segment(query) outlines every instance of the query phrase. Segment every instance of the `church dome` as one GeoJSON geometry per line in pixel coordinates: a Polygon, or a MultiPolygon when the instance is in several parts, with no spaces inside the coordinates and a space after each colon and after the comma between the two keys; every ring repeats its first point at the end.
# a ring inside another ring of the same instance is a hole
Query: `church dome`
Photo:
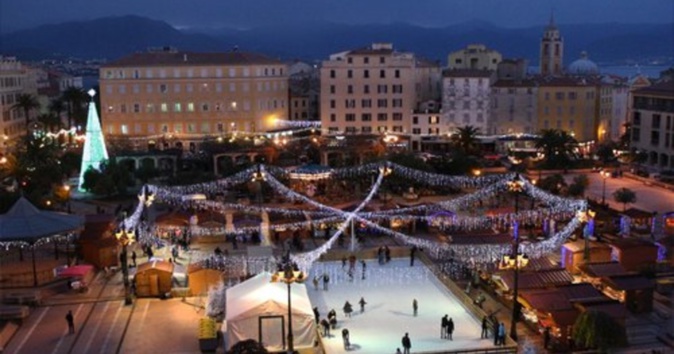
{"type": "Polygon", "coordinates": [[[568,68],[568,73],[574,75],[592,75],[599,74],[599,69],[597,65],[592,61],[588,59],[587,52],[583,51],[581,54],[581,58],[571,63],[568,68]]]}

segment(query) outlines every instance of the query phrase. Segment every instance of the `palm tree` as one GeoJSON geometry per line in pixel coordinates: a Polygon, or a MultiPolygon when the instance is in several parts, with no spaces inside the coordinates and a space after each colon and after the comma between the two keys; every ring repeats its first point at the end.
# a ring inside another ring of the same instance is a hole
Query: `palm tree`
{"type": "Polygon", "coordinates": [[[478,150],[478,141],[477,136],[479,133],[480,129],[475,127],[471,125],[465,125],[467,126],[457,128],[456,132],[453,136],[452,139],[459,150],[466,154],[471,154],[478,150]]]}
{"type": "Polygon", "coordinates": [[[19,109],[23,110],[27,129],[30,124],[31,119],[30,118],[30,113],[31,111],[40,107],[40,105],[36,97],[31,94],[22,93],[24,94],[18,94],[16,102],[12,107],[14,109],[19,109]]]}
{"type": "Polygon", "coordinates": [[[577,145],[577,141],[568,132],[556,129],[543,129],[536,143],[536,148],[543,151],[545,155],[545,162],[548,167],[566,167],[576,154],[575,149],[577,145]]]}
{"type": "Polygon", "coordinates": [[[86,93],[82,89],[74,87],[70,87],[64,91],[62,95],[62,100],[67,103],[68,121],[68,129],[72,128],[73,119],[77,120],[81,117],[79,117],[83,111],[83,105],[86,101],[86,93]]]}
{"type": "Polygon", "coordinates": [[[61,116],[66,107],[63,100],[59,98],[52,100],[49,105],[49,110],[54,116],[58,118],[58,126],[59,130],[61,128],[63,124],[62,123],[61,116]]]}

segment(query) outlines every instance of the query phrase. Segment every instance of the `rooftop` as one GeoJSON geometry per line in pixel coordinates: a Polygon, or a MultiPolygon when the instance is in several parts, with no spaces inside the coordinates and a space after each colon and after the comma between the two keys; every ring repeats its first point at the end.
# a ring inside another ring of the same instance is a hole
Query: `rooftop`
{"type": "Polygon", "coordinates": [[[469,69],[449,69],[443,71],[443,77],[479,77],[488,78],[492,76],[493,72],[487,70],[469,69]]]}
{"type": "Polygon", "coordinates": [[[644,87],[635,91],[634,95],[654,95],[670,97],[674,97],[674,79],[669,81],[662,81],[657,83],[650,86],[644,87]]]}
{"type": "Polygon", "coordinates": [[[284,64],[280,61],[261,54],[236,51],[215,53],[181,52],[163,51],[161,52],[152,52],[136,53],[122,58],[104,65],[103,67],[127,67],[150,66],[197,66],[220,65],[261,65],[268,64],[272,65],[279,64],[284,64]]]}

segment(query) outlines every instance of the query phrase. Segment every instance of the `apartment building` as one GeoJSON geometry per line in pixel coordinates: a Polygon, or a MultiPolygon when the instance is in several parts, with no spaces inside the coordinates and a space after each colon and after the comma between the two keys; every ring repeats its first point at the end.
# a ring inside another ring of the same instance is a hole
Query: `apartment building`
{"type": "Polygon", "coordinates": [[[537,134],[537,105],[538,85],[536,81],[532,79],[512,80],[502,79],[497,81],[492,85],[491,94],[491,107],[488,134],[494,135],[513,134],[537,134]]]}
{"type": "Polygon", "coordinates": [[[625,130],[625,123],[627,123],[629,88],[626,78],[612,75],[604,75],[601,80],[600,95],[601,93],[599,111],[600,117],[598,135],[599,142],[612,141],[618,141],[625,130]]]}
{"type": "Polygon", "coordinates": [[[587,77],[573,77],[569,76],[559,77],[548,76],[539,80],[537,96],[537,113],[538,123],[536,131],[543,129],[558,129],[566,131],[575,137],[577,141],[583,143],[597,140],[598,136],[599,116],[599,91],[600,83],[597,78],[587,77]]]}
{"type": "Polygon", "coordinates": [[[253,134],[275,129],[277,119],[287,119],[288,109],[288,77],[286,65],[280,61],[258,54],[233,50],[229,52],[208,53],[181,52],[171,48],[164,48],[143,53],[136,53],[102,66],[100,72],[102,130],[107,136],[149,137],[163,135],[202,138],[206,136],[232,134],[253,134]]]}
{"type": "Polygon", "coordinates": [[[502,55],[498,51],[488,48],[484,45],[480,44],[469,44],[466,48],[453,52],[448,55],[448,69],[462,69],[485,70],[496,71],[498,65],[502,59],[502,55]]]}
{"type": "MultiPolygon", "coordinates": [[[[24,110],[13,108],[21,94],[29,94],[37,97],[37,87],[34,70],[24,65],[14,57],[10,57],[0,56],[0,113],[2,117],[0,121],[0,132],[2,132],[2,137],[0,140],[0,148],[4,149],[9,144],[26,133],[26,122],[24,110]]],[[[30,113],[34,117],[38,114],[37,109],[30,113]]]]}
{"type": "Polygon", "coordinates": [[[481,134],[487,133],[489,129],[491,84],[495,77],[495,71],[467,69],[448,69],[443,72],[442,111],[443,121],[445,130],[441,133],[451,133],[459,127],[470,125],[480,129],[481,134]]]}
{"type": "Polygon", "coordinates": [[[318,109],[320,97],[320,74],[319,69],[306,63],[300,62],[294,62],[288,66],[289,76],[289,119],[297,121],[318,120],[319,113],[318,109]]]}
{"type": "Polygon", "coordinates": [[[320,73],[321,85],[320,115],[323,129],[327,129],[328,134],[377,134],[392,133],[409,134],[411,130],[411,113],[423,102],[439,98],[441,70],[438,64],[419,58],[412,53],[395,51],[391,43],[375,43],[367,47],[343,52],[331,55],[329,59],[323,62],[320,73]]]}
{"type": "Polygon", "coordinates": [[[647,164],[658,169],[674,169],[674,81],[664,81],[633,91],[633,109],[631,119],[631,147],[647,153],[647,164]]]}

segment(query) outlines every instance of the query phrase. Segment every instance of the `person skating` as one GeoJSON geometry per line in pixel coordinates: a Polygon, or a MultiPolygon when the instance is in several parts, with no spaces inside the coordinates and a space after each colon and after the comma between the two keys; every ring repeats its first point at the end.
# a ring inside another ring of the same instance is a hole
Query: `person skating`
{"type": "Polygon", "coordinates": [[[343,271],[346,266],[347,262],[347,257],[345,256],[343,256],[341,260],[342,262],[342,269],[343,271]]]}
{"type": "Polygon", "coordinates": [[[404,349],[404,354],[410,354],[411,345],[411,341],[407,332],[402,339],[402,345],[404,349]]]}
{"type": "Polygon", "coordinates": [[[360,279],[365,280],[366,270],[366,262],[363,260],[361,260],[362,272],[362,278],[360,279]]]}
{"type": "Polygon", "coordinates": [[[351,349],[350,348],[350,337],[349,330],[346,328],[345,327],[342,331],[342,336],[344,347],[347,350],[351,349]]]}
{"type": "Polygon", "coordinates": [[[313,284],[316,291],[318,291],[319,287],[319,277],[317,276],[316,275],[313,279],[313,284]]]}
{"type": "Polygon", "coordinates": [[[71,310],[70,309],[65,317],[65,319],[66,319],[69,331],[69,334],[74,334],[75,330],[74,327],[74,317],[71,310]]]}
{"type": "Polygon", "coordinates": [[[334,330],[336,327],[337,322],[336,317],[336,312],[334,309],[330,309],[332,310],[328,313],[328,320],[330,325],[334,330]]]}
{"type": "Polygon", "coordinates": [[[441,339],[443,339],[447,337],[447,329],[448,319],[448,315],[445,315],[441,320],[441,339]]]}
{"type": "Polygon", "coordinates": [[[413,314],[416,318],[418,311],[418,303],[416,299],[413,299],[413,305],[412,303],[413,309],[413,314]]]}
{"type": "Polygon", "coordinates": [[[496,320],[495,318],[492,318],[492,328],[494,336],[494,344],[495,346],[499,345],[499,331],[500,325],[496,320]]]}
{"type": "Polygon", "coordinates": [[[414,266],[415,256],[418,249],[416,245],[414,245],[411,250],[410,253],[410,266],[414,266]]]}
{"type": "Polygon", "coordinates": [[[330,282],[329,275],[326,273],[324,273],[323,276],[323,289],[324,291],[328,291],[328,286],[329,280],[330,282]]]}
{"type": "Polygon", "coordinates": [[[349,258],[349,271],[351,272],[355,272],[356,258],[356,256],[355,255],[351,255],[349,258]]]}
{"type": "Polygon", "coordinates": [[[483,316],[481,328],[482,329],[481,334],[481,339],[482,339],[488,338],[488,326],[487,315],[483,316]]]}
{"type": "Polygon", "coordinates": [[[313,310],[315,317],[316,324],[319,324],[320,316],[319,311],[317,307],[314,307],[313,310]]]}
{"type": "Polygon", "coordinates": [[[450,340],[454,340],[453,339],[454,323],[452,318],[449,318],[447,326],[447,331],[448,337],[450,340]]]}
{"type": "Polygon", "coordinates": [[[506,335],[505,326],[503,322],[502,321],[499,325],[498,331],[499,341],[499,345],[505,345],[505,337],[506,335]]]}
{"type": "Polygon", "coordinates": [[[352,305],[347,301],[346,301],[343,307],[343,310],[345,314],[345,317],[351,317],[351,313],[353,312],[352,305]]]}
{"type": "Polygon", "coordinates": [[[384,249],[385,251],[385,257],[386,263],[390,262],[391,258],[391,253],[389,247],[386,245],[384,249]]]}
{"type": "Polygon", "coordinates": [[[366,300],[365,302],[364,297],[361,297],[360,302],[359,300],[360,308],[360,312],[363,313],[364,313],[365,306],[366,304],[366,300]]]}
{"type": "Polygon", "coordinates": [[[323,329],[323,336],[325,337],[329,337],[330,335],[330,324],[327,319],[322,319],[320,323],[323,329]]]}

